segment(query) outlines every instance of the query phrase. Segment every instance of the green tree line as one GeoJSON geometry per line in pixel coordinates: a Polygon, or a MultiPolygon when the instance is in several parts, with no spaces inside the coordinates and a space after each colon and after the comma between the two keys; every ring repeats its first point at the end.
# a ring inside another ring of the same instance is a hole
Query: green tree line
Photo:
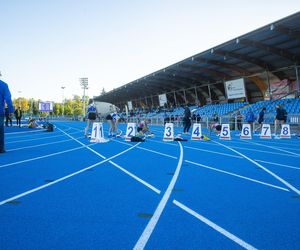
{"type": "MultiPolygon", "coordinates": [[[[53,104],[53,112],[48,113],[46,112],[39,112],[39,102],[41,102],[41,100],[37,100],[32,98],[28,99],[22,97],[15,99],[13,99],[13,104],[15,108],[20,107],[21,107],[22,112],[23,111],[25,115],[41,116],[45,116],[52,115],[59,116],[63,115],[68,116],[78,116],[83,114],[83,101],[81,97],[76,95],[74,95],[72,99],[65,99],[63,103],[59,103],[55,102],[53,104]]],[[[86,98],[86,105],[87,107],[87,102],[88,98],[86,98]]]]}

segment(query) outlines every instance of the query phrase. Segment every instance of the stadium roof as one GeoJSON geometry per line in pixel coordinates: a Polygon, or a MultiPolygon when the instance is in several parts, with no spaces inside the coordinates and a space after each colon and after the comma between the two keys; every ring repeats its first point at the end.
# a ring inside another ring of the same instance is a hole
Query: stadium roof
{"type": "Polygon", "coordinates": [[[200,88],[200,93],[204,98],[208,97],[210,90],[220,100],[225,98],[224,81],[236,79],[243,77],[246,79],[246,90],[253,93],[258,93],[258,97],[262,98],[268,87],[268,83],[270,79],[295,81],[298,76],[296,76],[297,69],[300,62],[300,11],[294,14],[253,31],[178,62],[174,64],[140,78],[95,98],[95,100],[121,105],[131,100],[136,100],[165,93],[169,93],[184,90],[182,89],[200,88]],[[206,87],[209,85],[211,90],[206,87]]]}

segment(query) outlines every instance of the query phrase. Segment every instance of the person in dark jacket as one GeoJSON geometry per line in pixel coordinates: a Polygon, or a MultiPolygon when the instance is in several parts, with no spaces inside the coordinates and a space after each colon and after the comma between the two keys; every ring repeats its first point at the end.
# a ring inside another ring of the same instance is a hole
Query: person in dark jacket
{"type": "Polygon", "coordinates": [[[237,128],[240,132],[242,129],[242,124],[243,116],[238,109],[236,116],[237,126],[237,128]]]}
{"type": "Polygon", "coordinates": [[[184,114],[183,121],[184,130],[183,132],[184,134],[188,134],[189,130],[191,126],[191,112],[188,106],[186,106],[184,110],[184,114]]]}
{"type": "Polygon", "coordinates": [[[19,107],[15,110],[14,115],[15,113],[16,122],[17,126],[21,127],[21,120],[23,113],[21,109],[21,107],[19,107]]]}
{"type": "Polygon", "coordinates": [[[8,128],[9,124],[8,126],[9,122],[11,127],[12,125],[12,119],[10,115],[8,107],[6,105],[5,110],[5,124],[8,128]]]}
{"type": "Polygon", "coordinates": [[[276,105],[276,109],[275,126],[274,133],[276,136],[278,128],[278,127],[285,123],[287,119],[287,113],[285,109],[281,106],[278,104],[276,105]]]}
{"type": "Polygon", "coordinates": [[[4,153],[5,152],[4,143],[4,125],[5,107],[5,103],[7,104],[9,115],[12,116],[14,111],[14,110],[11,98],[11,94],[9,88],[7,84],[1,80],[0,81],[0,153],[4,153]]]}

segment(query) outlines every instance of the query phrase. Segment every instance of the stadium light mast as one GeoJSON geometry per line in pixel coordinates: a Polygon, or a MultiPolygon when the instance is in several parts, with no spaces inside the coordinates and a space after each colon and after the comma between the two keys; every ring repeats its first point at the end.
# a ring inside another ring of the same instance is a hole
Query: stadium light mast
{"type": "Polygon", "coordinates": [[[86,90],[88,89],[88,78],[86,77],[82,78],[79,78],[80,84],[83,90],[83,113],[84,117],[86,116],[85,103],[86,100],[85,91],[86,90]]]}
{"type": "Polygon", "coordinates": [[[62,91],[62,116],[64,116],[64,89],[67,87],[63,86],[61,87],[62,91]]]}
{"type": "Polygon", "coordinates": [[[21,107],[21,97],[22,91],[18,91],[18,106],[21,107]]]}

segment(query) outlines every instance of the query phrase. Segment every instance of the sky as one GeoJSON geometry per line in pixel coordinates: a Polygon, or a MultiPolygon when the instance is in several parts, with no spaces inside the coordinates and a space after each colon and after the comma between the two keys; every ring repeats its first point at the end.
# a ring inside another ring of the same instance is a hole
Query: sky
{"type": "Polygon", "coordinates": [[[0,0],[0,71],[2,75],[0,79],[8,83],[13,98],[23,97],[39,99],[46,101],[62,102],[63,98],[71,98],[75,95],[83,96],[83,92],[79,82],[79,78],[88,76],[89,86],[87,93],[90,97],[99,95],[104,87],[107,92],[146,75],[230,40],[268,24],[300,11],[300,0],[271,1],[254,0],[248,1],[238,0],[212,0],[208,1],[198,0],[69,0],[0,0]]]}

